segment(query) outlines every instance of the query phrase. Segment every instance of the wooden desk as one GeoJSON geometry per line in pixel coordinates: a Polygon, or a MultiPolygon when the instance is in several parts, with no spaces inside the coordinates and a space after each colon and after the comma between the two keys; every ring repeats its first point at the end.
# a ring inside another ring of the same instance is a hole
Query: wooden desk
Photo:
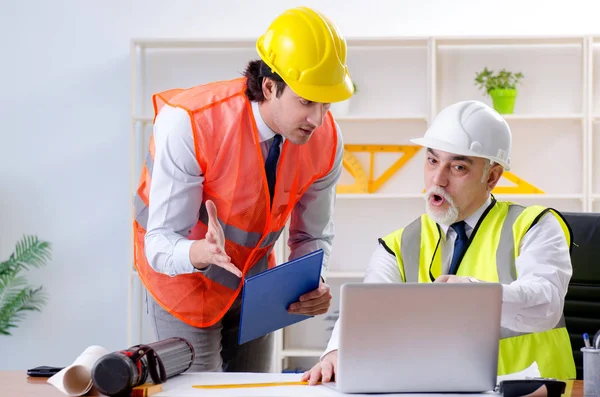
{"type": "MultiPolygon", "coordinates": [[[[67,396],[53,386],[47,383],[46,382],[47,378],[37,377],[28,377],[24,371],[0,371],[0,396],[13,397],[63,397],[67,396]]],[[[94,393],[90,392],[85,396],[104,396],[100,393],[96,392],[94,393]]]]}
{"type": "MultiPolygon", "coordinates": [[[[66,395],[62,393],[53,386],[47,383],[45,378],[36,378],[28,377],[24,371],[0,371],[0,395],[8,397],[65,397],[66,395]]],[[[583,381],[567,381],[567,393],[563,396],[568,397],[583,397],[583,381]]],[[[104,396],[93,389],[93,390],[85,396],[104,396]]]]}

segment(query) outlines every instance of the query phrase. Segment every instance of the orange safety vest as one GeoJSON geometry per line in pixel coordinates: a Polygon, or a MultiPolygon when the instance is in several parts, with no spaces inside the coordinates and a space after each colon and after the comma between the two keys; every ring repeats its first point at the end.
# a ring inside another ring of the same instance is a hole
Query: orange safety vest
{"type": "MultiPolygon", "coordinates": [[[[197,224],[191,231],[189,238],[193,240],[204,239],[208,225],[208,216],[204,202],[209,199],[215,203],[219,220],[224,231],[226,252],[245,277],[261,272],[276,265],[273,247],[281,233],[296,203],[315,180],[324,176],[332,169],[338,142],[333,117],[328,112],[323,123],[313,134],[308,143],[300,146],[285,140],[280,154],[272,208],[270,204],[269,192],[259,138],[251,105],[245,94],[246,77],[232,80],[217,82],[186,89],[169,90],[153,96],[155,117],[164,104],[185,109],[191,120],[196,157],[204,178],[202,203],[197,224]]],[[[208,327],[219,321],[231,306],[241,290],[243,280],[218,266],[211,266],[204,271],[172,276],[154,271],[147,261],[144,249],[155,141],[151,138],[146,163],[143,168],[135,200],[136,216],[134,223],[134,256],[135,266],[144,285],[162,307],[180,320],[197,327],[208,327]]]]}

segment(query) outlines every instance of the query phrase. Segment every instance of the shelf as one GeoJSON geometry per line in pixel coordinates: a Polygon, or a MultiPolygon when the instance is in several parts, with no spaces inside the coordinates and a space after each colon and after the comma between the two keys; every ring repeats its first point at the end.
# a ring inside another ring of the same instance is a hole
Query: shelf
{"type": "Polygon", "coordinates": [[[337,200],[358,199],[423,199],[425,194],[419,193],[407,193],[389,194],[371,193],[357,194],[352,193],[348,194],[337,194],[337,200]]]}
{"type": "MultiPolygon", "coordinates": [[[[433,38],[439,47],[458,46],[500,46],[504,45],[513,47],[518,46],[531,46],[558,47],[582,45],[584,41],[584,36],[546,36],[482,37],[454,37],[450,36],[437,38],[423,37],[407,37],[357,38],[347,37],[346,41],[349,48],[375,48],[426,47],[433,38]]],[[[215,39],[175,38],[133,38],[130,43],[141,48],[169,49],[187,49],[191,48],[206,49],[243,49],[254,48],[256,40],[252,38],[223,38],[215,39]]]]}
{"type": "Polygon", "coordinates": [[[136,122],[140,122],[144,124],[149,124],[153,123],[154,119],[153,117],[147,116],[133,116],[132,119],[132,121],[136,122]]]}
{"type": "MultiPolygon", "coordinates": [[[[493,194],[498,199],[528,205],[536,203],[572,209],[599,209],[600,189],[596,188],[593,169],[598,151],[595,140],[600,128],[600,108],[597,104],[598,90],[587,86],[599,69],[600,35],[558,36],[523,35],[511,36],[451,36],[414,37],[347,37],[348,54],[353,60],[353,77],[359,85],[370,85],[359,97],[354,99],[349,109],[333,105],[331,111],[344,133],[345,142],[359,144],[409,144],[407,139],[422,134],[434,115],[447,105],[463,98],[483,99],[472,86],[472,71],[485,64],[495,67],[526,68],[535,79],[526,77],[527,91],[523,90],[524,107],[515,114],[501,115],[515,131],[515,140],[523,140],[521,148],[548,138],[545,130],[550,130],[553,139],[557,139],[542,156],[557,158],[556,153],[573,160],[565,171],[555,166],[558,176],[552,177],[533,162],[525,162],[515,173],[543,185],[548,194],[493,194]],[[545,82],[560,74],[572,76],[573,80],[557,87],[555,99],[545,91],[545,82]],[[386,58],[380,74],[373,76],[372,69],[382,57],[386,58]],[[543,67],[551,61],[557,66],[548,72],[543,67]],[[394,97],[394,92],[407,92],[413,95],[394,97]]],[[[189,86],[197,74],[192,66],[168,73],[162,73],[164,59],[154,54],[190,55],[190,61],[202,63],[203,55],[234,69],[239,69],[239,59],[254,51],[256,38],[199,39],[189,36],[181,38],[140,38],[131,40],[132,55],[135,59],[132,79],[135,83],[134,104],[162,87],[189,86]]],[[[369,214],[375,209],[385,218],[363,227],[365,233],[378,235],[381,225],[391,228],[409,221],[425,211],[422,170],[418,160],[412,159],[392,180],[374,193],[336,194],[340,211],[335,213],[343,220],[354,220],[357,212],[365,214],[365,224],[370,220],[369,214]],[[387,217],[389,208],[395,208],[394,217],[387,217]]],[[[277,331],[275,345],[276,373],[284,367],[301,367],[317,361],[325,349],[321,349],[325,323],[316,321],[288,332],[287,327],[277,331]],[[319,342],[311,339],[312,331],[319,329],[319,342]]],[[[363,282],[367,269],[362,266],[349,266],[358,254],[360,263],[366,263],[373,247],[369,245],[355,245],[351,231],[340,236],[338,256],[333,258],[336,265],[327,272],[327,279],[333,291],[346,282],[363,282]]],[[[130,125],[146,139],[155,119],[151,108],[134,106],[130,125]]],[[[140,150],[131,150],[140,166],[145,160],[146,140],[139,139],[140,150]]],[[[131,291],[139,292],[141,284],[137,272],[129,269],[131,291]]],[[[377,157],[376,169],[380,169],[393,161],[395,153],[377,157]]],[[[287,228],[280,240],[283,244],[281,260],[290,253],[284,242],[287,237],[287,228]]],[[[368,154],[361,154],[359,159],[368,176],[367,161],[368,154]]],[[[129,304],[142,308],[143,300],[136,296],[129,304]]],[[[206,78],[221,75],[206,67],[206,78]]],[[[502,180],[501,186],[514,186],[507,180],[502,180]]]]}
{"type": "Polygon", "coordinates": [[[322,355],[325,350],[325,349],[321,350],[309,349],[303,349],[299,348],[301,349],[285,349],[281,351],[280,356],[283,357],[314,357],[318,358],[322,355]]]}
{"type": "MultiPolygon", "coordinates": [[[[131,43],[142,48],[169,49],[167,48],[180,49],[187,49],[191,48],[206,49],[243,49],[254,48],[256,44],[256,39],[252,38],[197,39],[193,38],[133,38],[131,43]]],[[[346,40],[347,46],[353,48],[375,48],[379,49],[383,48],[414,47],[427,47],[430,39],[429,37],[390,37],[374,38],[348,37],[346,40]]]]}
{"type": "Polygon", "coordinates": [[[584,200],[584,194],[493,194],[497,199],[508,200],[531,199],[539,198],[542,199],[572,200],[577,199],[584,200]]]}
{"type": "Polygon", "coordinates": [[[438,47],[444,47],[489,46],[510,46],[511,48],[520,47],[552,47],[581,46],[584,42],[584,36],[529,36],[497,37],[493,36],[471,37],[448,37],[441,37],[436,39],[438,47]]]}
{"type": "Polygon", "coordinates": [[[148,39],[141,38],[137,39],[132,39],[131,43],[145,49],[151,48],[158,49],[166,49],[170,48],[175,49],[187,49],[191,48],[206,49],[236,49],[234,48],[245,49],[254,48],[256,41],[255,39],[246,38],[230,39],[212,39],[176,38],[154,38],[148,39]]]}
{"type": "Polygon", "coordinates": [[[371,38],[358,38],[346,38],[346,42],[349,49],[372,48],[381,49],[392,48],[396,49],[400,47],[421,47],[425,48],[429,45],[430,38],[426,37],[393,37],[371,38]]]}
{"type": "Polygon", "coordinates": [[[366,273],[362,272],[358,272],[336,271],[328,271],[327,274],[327,279],[341,279],[346,278],[359,279],[363,279],[366,273]]]}
{"type": "Polygon", "coordinates": [[[415,115],[393,116],[382,116],[372,115],[374,116],[367,115],[345,116],[337,116],[333,115],[336,121],[349,121],[347,122],[356,121],[427,121],[427,116],[423,115],[415,115]]]}
{"type": "MultiPolygon", "coordinates": [[[[381,194],[375,193],[371,194],[367,193],[365,194],[337,194],[337,199],[347,200],[348,199],[424,199],[424,194],[420,193],[381,194]]],[[[584,194],[494,194],[495,197],[499,199],[529,199],[533,198],[550,199],[562,199],[566,200],[571,199],[584,199],[584,194]]]]}
{"type": "Polygon", "coordinates": [[[555,120],[584,120],[584,114],[540,114],[538,115],[534,114],[530,115],[526,114],[507,114],[501,116],[508,121],[515,120],[532,121],[555,120]]]}

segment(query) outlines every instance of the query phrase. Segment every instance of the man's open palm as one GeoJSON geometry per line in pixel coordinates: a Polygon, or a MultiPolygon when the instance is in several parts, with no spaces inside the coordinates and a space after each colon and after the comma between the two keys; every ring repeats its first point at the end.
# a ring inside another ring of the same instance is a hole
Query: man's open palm
{"type": "Polygon", "coordinates": [[[205,238],[207,244],[208,262],[223,268],[239,277],[242,276],[241,271],[232,263],[230,258],[225,251],[225,238],[224,233],[217,216],[217,209],[215,205],[211,200],[206,200],[206,206],[209,220],[208,221],[208,229],[205,238]]]}

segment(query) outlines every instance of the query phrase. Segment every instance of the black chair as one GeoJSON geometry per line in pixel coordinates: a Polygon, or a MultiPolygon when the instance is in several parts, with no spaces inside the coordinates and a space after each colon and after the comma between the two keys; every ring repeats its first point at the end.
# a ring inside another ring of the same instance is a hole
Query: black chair
{"type": "Polygon", "coordinates": [[[573,245],[571,254],[573,273],[566,297],[564,311],[566,327],[570,336],[577,373],[577,379],[583,379],[583,358],[580,349],[584,346],[583,333],[588,333],[591,339],[596,331],[600,329],[600,213],[570,212],[562,212],[564,217],[571,227],[573,234],[573,245]]]}

